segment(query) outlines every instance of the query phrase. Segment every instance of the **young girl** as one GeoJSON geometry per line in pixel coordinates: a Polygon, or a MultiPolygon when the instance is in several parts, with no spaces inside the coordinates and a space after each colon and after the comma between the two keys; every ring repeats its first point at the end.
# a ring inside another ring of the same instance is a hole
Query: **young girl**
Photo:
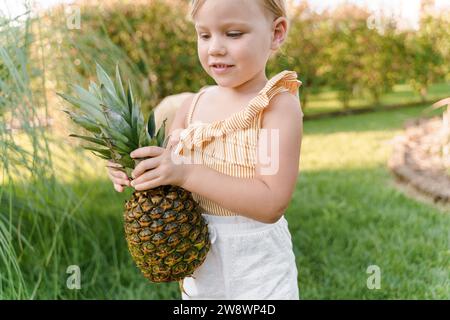
{"type": "MultiPolygon", "coordinates": [[[[203,210],[208,224],[212,246],[205,261],[184,283],[183,299],[299,299],[297,272],[291,237],[284,214],[294,190],[298,174],[303,118],[297,89],[301,84],[294,71],[284,70],[268,80],[265,73],[266,64],[271,55],[280,47],[286,38],[288,26],[285,0],[192,0],[191,15],[198,37],[198,55],[203,68],[218,85],[204,88],[194,96],[187,98],[177,112],[169,131],[171,138],[167,148],[151,147],[140,148],[130,153],[133,158],[151,158],[143,161],[133,170],[131,185],[137,190],[146,190],[162,185],[176,185],[191,191],[203,210]]],[[[119,170],[108,169],[117,191],[130,184],[119,170]]]]}

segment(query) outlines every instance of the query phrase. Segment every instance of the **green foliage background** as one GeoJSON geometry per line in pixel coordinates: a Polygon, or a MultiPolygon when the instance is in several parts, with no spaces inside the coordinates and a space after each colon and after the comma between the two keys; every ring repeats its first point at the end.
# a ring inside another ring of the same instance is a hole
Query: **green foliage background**
{"type": "MultiPolygon", "coordinates": [[[[106,175],[104,163],[82,151],[76,142],[67,138],[68,132],[74,132],[62,111],[62,103],[54,96],[57,91],[67,92],[69,83],[87,84],[95,75],[95,61],[101,62],[111,74],[119,61],[124,78],[130,79],[147,112],[167,95],[188,91],[196,91],[212,81],[198,63],[195,30],[186,19],[187,1],[140,0],[134,1],[78,2],[74,8],[80,8],[81,29],[68,29],[66,6],[25,14],[24,19],[0,17],[0,299],[180,299],[178,284],[150,284],[140,275],[128,254],[123,234],[122,213],[123,203],[131,193],[116,194],[106,175]],[[82,272],[80,291],[67,288],[67,267],[77,264],[82,272]],[[53,126],[34,125],[35,117],[54,118],[53,126]]],[[[395,188],[385,164],[390,153],[389,141],[401,131],[405,120],[422,115],[428,103],[414,107],[305,122],[299,178],[291,203],[286,213],[299,269],[299,284],[302,298],[315,299],[364,298],[450,299],[450,259],[450,216],[432,205],[411,199],[395,188]],[[366,285],[367,265],[379,265],[382,272],[382,290],[369,290],[366,285]]],[[[346,108],[411,103],[415,98],[432,99],[449,96],[449,12],[434,17],[424,16],[420,31],[400,30],[389,21],[382,25],[383,33],[367,26],[367,12],[350,7],[319,14],[302,5],[291,12],[291,31],[283,49],[267,66],[268,77],[284,69],[295,70],[304,84],[300,93],[306,114],[321,114],[346,108]]]]}

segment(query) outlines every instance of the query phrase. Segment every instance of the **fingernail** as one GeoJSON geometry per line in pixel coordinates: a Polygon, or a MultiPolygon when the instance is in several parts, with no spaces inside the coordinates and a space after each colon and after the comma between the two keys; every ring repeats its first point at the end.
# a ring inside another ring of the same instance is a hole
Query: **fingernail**
{"type": "Polygon", "coordinates": [[[131,181],[130,185],[131,183],[131,186],[133,186],[135,185],[134,181],[131,181]]]}

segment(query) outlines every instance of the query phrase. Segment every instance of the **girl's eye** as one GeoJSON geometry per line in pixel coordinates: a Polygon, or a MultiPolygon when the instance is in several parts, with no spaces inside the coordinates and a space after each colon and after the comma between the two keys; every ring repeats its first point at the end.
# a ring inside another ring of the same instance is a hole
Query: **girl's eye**
{"type": "Polygon", "coordinates": [[[242,33],[238,33],[234,32],[236,33],[229,33],[228,35],[232,37],[232,38],[236,38],[242,35],[242,33]]]}
{"type": "MultiPolygon", "coordinates": [[[[232,32],[234,33],[228,33],[227,35],[231,37],[232,38],[237,38],[244,34],[242,33],[232,32]]],[[[205,34],[201,34],[198,36],[202,39],[208,39],[209,37],[210,36],[205,34]]]]}

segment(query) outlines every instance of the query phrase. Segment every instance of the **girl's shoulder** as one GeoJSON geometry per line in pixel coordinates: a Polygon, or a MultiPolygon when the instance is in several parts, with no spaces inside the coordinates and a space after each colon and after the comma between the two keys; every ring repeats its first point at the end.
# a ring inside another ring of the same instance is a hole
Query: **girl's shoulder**
{"type": "Polygon", "coordinates": [[[187,127],[188,118],[192,108],[199,96],[205,92],[214,90],[219,86],[215,85],[206,85],[196,92],[189,92],[180,104],[179,108],[177,110],[175,118],[178,123],[178,127],[182,127],[183,129],[187,127]]]}
{"type": "MultiPolygon", "coordinates": [[[[173,103],[171,108],[165,108],[164,113],[172,115],[168,117],[168,124],[167,128],[169,128],[168,133],[172,132],[178,129],[184,129],[188,113],[191,105],[196,94],[192,92],[187,92],[180,95],[178,99],[173,103]]],[[[158,118],[162,118],[161,114],[158,118]]]]}
{"type": "Polygon", "coordinates": [[[212,94],[216,93],[219,86],[217,85],[205,85],[207,86],[203,86],[197,93],[197,95],[198,95],[205,92],[212,93],[212,94]]]}

